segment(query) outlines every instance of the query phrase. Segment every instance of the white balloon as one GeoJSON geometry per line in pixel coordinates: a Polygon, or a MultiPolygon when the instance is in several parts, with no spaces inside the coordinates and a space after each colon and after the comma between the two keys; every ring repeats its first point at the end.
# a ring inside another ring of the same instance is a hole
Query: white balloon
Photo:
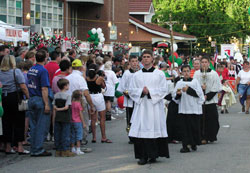
{"type": "Polygon", "coordinates": [[[91,32],[94,34],[96,34],[97,31],[96,28],[92,28],[91,32]]]}
{"type": "Polygon", "coordinates": [[[98,38],[100,39],[100,38],[104,37],[104,34],[102,33],[100,34],[98,34],[98,38]]]}
{"type": "Polygon", "coordinates": [[[98,34],[101,34],[102,33],[102,29],[100,28],[98,28],[97,31],[98,34]]]}
{"type": "Polygon", "coordinates": [[[100,43],[99,42],[98,47],[99,50],[102,49],[102,43],[100,43]]]}
{"type": "Polygon", "coordinates": [[[173,46],[173,51],[176,52],[178,48],[177,44],[174,43],[173,46]]]}
{"type": "Polygon", "coordinates": [[[105,40],[104,36],[103,38],[102,36],[100,39],[100,43],[101,41],[103,43],[105,40]]]}

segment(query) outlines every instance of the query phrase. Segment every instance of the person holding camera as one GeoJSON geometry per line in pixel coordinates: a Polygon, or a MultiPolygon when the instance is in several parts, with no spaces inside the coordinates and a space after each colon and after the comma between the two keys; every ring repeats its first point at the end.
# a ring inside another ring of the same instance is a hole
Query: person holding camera
{"type": "Polygon", "coordinates": [[[106,138],[105,128],[105,124],[106,116],[105,118],[106,108],[104,98],[104,97],[101,91],[102,91],[102,88],[105,88],[105,78],[104,80],[105,74],[101,72],[97,72],[98,67],[97,66],[96,64],[90,64],[88,70],[88,77],[86,78],[91,98],[96,110],[92,115],[91,113],[91,124],[92,132],[93,136],[92,143],[96,143],[96,125],[98,112],[100,116],[100,124],[102,137],[101,142],[104,143],[112,143],[112,141],[106,138]]]}

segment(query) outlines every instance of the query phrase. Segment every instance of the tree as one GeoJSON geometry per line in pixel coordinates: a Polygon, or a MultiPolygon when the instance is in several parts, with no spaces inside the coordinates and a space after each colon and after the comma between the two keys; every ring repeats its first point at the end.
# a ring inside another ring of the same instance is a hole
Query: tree
{"type": "Polygon", "coordinates": [[[196,36],[201,44],[201,47],[207,47],[211,44],[208,41],[208,36],[211,36],[214,41],[216,38],[217,44],[228,43],[232,37],[241,38],[245,40],[246,36],[250,34],[250,23],[249,21],[250,17],[248,13],[248,9],[250,6],[250,0],[153,0],[154,5],[156,13],[153,17],[153,22],[161,25],[166,28],[168,27],[164,22],[169,21],[169,14],[171,13],[174,20],[180,23],[174,26],[174,31],[192,35],[196,36]],[[185,33],[182,29],[184,22],[188,28],[185,33]]]}

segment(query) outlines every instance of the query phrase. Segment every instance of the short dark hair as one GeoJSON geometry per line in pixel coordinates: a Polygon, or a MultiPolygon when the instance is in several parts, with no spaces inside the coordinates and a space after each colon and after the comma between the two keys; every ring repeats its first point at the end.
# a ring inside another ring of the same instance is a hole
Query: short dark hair
{"type": "Polygon", "coordinates": [[[33,65],[33,62],[29,60],[25,60],[27,61],[22,61],[17,65],[17,69],[18,68],[22,70],[28,71],[33,65]]]}
{"type": "Polygon", "coordinates": [[[145,54],[151,54],[149,55],[153,56],[153,54],[152,50],[147,49],[142,52],[142,56],[145,54]]]}
{"type": "Polygon", "coordinates": [[[75,52],[74,48],[73,50],[72,48],[69,52],[69,54],[70,56],[74,54],[75,52]]]}
{"type": "Polygon", "coordinates": [[[246,60],[242,63],[245,64],[249,65],[249,62],[246,60]]]}
{"type": "Polygon", "coordinates": [[[69,81],[67,80],[68,79],[62,78],[57,81],[57,85],[60,90],[64,89],[65,86],[69,84],[69,81]]]}
{"type": "Polygon", "coordinates": [[[210,61],[209,57],[205,56],[202,56],[201,61],[204,59],[206,59],[209,63],[210,61]]]}
{"type": "Polygon", "coordinates": [[[130,55],[129,60],[130,61],[133,59],[137,59],[138,60],[137,56],[133,55],[130,55]]]}
{"type": "Polygon", "coordinates": [[[59,57],[59,53],[56,51],[54,51],[50,53],[50,56],[51,60],[55,60],[59,57]]]}
{"type": "Polygon", "coordinates": [[[36,57],[36,61],[39,62],[44,62],[46,58],[46,52],[43,50],[39,50],[38,52],[37,50],[36,57]]]}
{"type": "Polygon", "coordinates": [[[6,45],[1,45],[0,48],[0,52],[6,50],[4,49],[8,49],[10,48],[6,45]]]}
{"type": "Polygon", "coordinates": [[[38,51],[42,50],[46,52],[46,53],[50,53],[49,52],[47,47],[43,47],[38,50],[38,51]]]}
{"type": "Polygon", "coordinates": [[[61,61],[59,65],[61,71],[65,71],[71,67],[72,66],[70,61],[69,61],[65,59],[61,61]]]}
{"type": "Polygon", "coordinates": [[[188,65],[183,65],[181,68],[181,70],[182,72],[184,68],[189,68],[190,71],[191,69],[192,68],[188,65]]]}
{"type": "Polygon", "coordinates": [[[228,80],[224,79],[220,82],[223,84],[228,80]]]}

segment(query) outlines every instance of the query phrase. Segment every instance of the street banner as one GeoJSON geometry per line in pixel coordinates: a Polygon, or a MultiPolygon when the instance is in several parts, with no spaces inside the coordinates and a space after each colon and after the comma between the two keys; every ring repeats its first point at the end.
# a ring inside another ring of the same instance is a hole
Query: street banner
{"type": "Polygon", "coordinates": [[[229,58],[230,56],[234,56],[234,44],[221,44],[221,57],[224,58],[224,57],[229,58]]]}

